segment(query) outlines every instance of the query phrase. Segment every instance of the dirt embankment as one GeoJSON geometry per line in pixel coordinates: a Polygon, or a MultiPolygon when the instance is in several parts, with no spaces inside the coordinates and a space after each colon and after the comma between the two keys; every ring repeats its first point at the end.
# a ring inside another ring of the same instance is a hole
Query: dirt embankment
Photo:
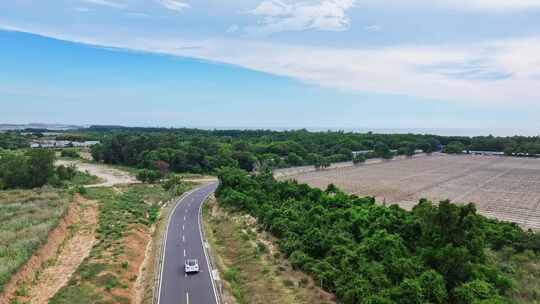
{"type": "Polygon", "coordinates": [[[89,254],[95,239],[95,229],[97,225],[97,202],[87,200],[77,195],[57,227],[50,232],[47,241],[12,278],[5,288],[5,292],[0,297],[0,304],[8,303],[14,299],[23,302],[35,304],[45,304],[62,287],[68,282],[71,276],[82,262],[89,254]]]}

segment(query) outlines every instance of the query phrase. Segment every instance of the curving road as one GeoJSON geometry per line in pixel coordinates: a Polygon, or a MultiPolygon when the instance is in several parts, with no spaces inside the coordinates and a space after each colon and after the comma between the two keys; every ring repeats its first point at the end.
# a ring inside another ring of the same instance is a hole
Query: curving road
{"type": "Polygon", "coordinates": [[[211,183],[196,189],[187,194],[177,204],[171,215],[165,235],[165,244],[159,289],[158,304],[217,304],[216,295],[208,261],[204,250],[201,231],[200,213],[201,207],[206,198],[217,189],[217,183],[211,183]],[[185,275],[184,270],[184,259],[198,259],[200,270],[198,274],[185,275]]]}

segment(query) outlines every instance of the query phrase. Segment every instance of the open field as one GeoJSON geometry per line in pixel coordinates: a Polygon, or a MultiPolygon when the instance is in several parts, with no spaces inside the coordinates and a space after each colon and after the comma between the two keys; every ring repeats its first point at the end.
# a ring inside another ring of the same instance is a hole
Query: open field
{"type": "Polygon", "coordinates": [[[0,293],[12,274],[18,270],[32,255],[36,249],[45,242],[50,231],[56,226],[67,209],[70,198],[70,196],[57,190],[51,189],[44,189],[42,190],[20,190],[4,191],[0,192],[0,293]]]}
{"type": "Polygon", "coordinates": [[[91,187],[106,187],[113,186],[119,184],[129,184],[138,183],[134,176],[131,175],[127,172],[115,168],[110,166],[79,161],[65,160],[60,160],[55,163],[58,165],[76,165],[79,170],[83,172],[88,172],[89,174],[97,176],[102,183],[92,185],[91,187]]]}
{"type": "Polygon", "coordinates": [[[286,177],[324,189],[331,182],[345,191],[362,196],[375,196],[379,202],[396,203],[406,209],[412,208],[421,197],[436,201],[447,199],[457,203],[474,202],[481,214],[507,221],[515,222],[525,228],[540,229],[540,159],[458,155],[434,154],[428,157],[389,161],[381,163],[304,173],[286,177]]]}

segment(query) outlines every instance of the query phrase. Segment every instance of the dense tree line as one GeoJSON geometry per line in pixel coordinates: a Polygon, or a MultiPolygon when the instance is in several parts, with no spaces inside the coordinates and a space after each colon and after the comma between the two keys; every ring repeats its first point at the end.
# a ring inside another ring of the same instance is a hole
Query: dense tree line
{"type": "Polygon", "coordinates": [[[497,137],[489,135],[491,136],[465,137],[447,137],[439,136],[435,137],[445,146],[450,145],[452,146],[449,153],[461,153],[461,151],[458,152],[452,152],[458,147],[463,149],[462,151],[483,151],[504,152],[508,155],[536,155],[540,154],[540,136],[527,137],[523,136],[503,137],[497,137]]]}
{"type": "Polygon", "coordinates": [[[98,132],[93,128],[94,135],[103,134],[100,138],[101,144],[93,147],[92,152],[94,159],[107,163],[134,166],[153,170],[157,161],[167,162],[173,172],[214,172],[223,166],[237,167],[250,171],[259,166],[275,168],[308,165],[324,167],[333,162],[348,161],[353,160],[353,151],[370,151],[354,161],[367,158],[380,157],[390,158],[397,154],[410,155],[414,154],[417,148],[429,153],[439,148],[439,141],[429,136],[405,134],[401,135],[362,134],[338,132],[309,132],[305,130],[279,132],[275,131],[256,130],[252,131],[225,130],[163,129],[141,131],[137,129],[123,129],[98,132]]]}
{"type": "Polygon", "coordinates": [[[33,188],[40,187],[46,184],[50,184],[57,185],[63,181],[70,180],[76,175],[76,169],[73,167],[60,166],[56,168],[54,166],[55,154],[52,150],[34,149],[24,153],[20,152],[10,152],[6,151],[0,152],[0,190],[6,189],[23,188],[33,188]]]}
{"type": "Polygon", "coordinates": [[[418,150],[428,153],[442,150],[448,153],[461,153],[468,150],[497,151],[513,155],[527,155],[540,154],[540,137],[465,137],[407,134],[386,134],[339,132],[310,132],[306,130],[284,131],[258,130],[210,130],[188,129],[138,128],[110,127],[93,127],[84,131],[82,137],[99,140],[103,143],[93,148],[94,158],[108,163],[128,165],[153,170],[153,164],[158,160],[168,162],[172,171],[179,172],[214,172],[222,166],[235,166],[249,171],[258,166],[276,168],[309,165],[314,165],[323,168],[334,162],[347,161],[361,162],[366,159],[376,157],[391,158],[397,155],[412,155],[418,150]],[[354,160],[353,151],[363,151],[363,155],[354,160]]]}
{"type": "Polygon", "coordinates": [[[477,214],[473,204],[460,206],[444,201],[437,205],[423,199],[410,213],[394,205],[389,207],[377,205],[372,197],[362,198],[345,194],[332,185],[324,191],[291,181],[277,182],[269,172],[253,176],[244,171],[236,169],[223,169],[219,174],[221,183],[217,193],[220,204],[247,212],[255,217],[260,225],[279,239],[279,247],[294,267],[310,274],[323,288],[336,294],[341,303],[507,303],[512,281],[486,255],[487,249],[496,251],[508,246],[517,251],[532,250],[540,253],[540,236],[531,232],[524,232],[516,225],[490,220],[477,214]]]}

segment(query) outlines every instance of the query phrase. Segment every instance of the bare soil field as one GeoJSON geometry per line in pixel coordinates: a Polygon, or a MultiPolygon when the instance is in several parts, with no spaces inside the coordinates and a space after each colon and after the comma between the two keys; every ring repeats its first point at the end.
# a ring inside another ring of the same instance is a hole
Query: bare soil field
{"type": "Polygon", "coordinates": [[[89,185],[86,187],[108,187],[120,184],[131,184],[138,183],[135,177],[124,171],[102,164],[98,164],[76,161],[58,160],[55,165],[75,165],[80,171],[85,172],[85,171],[92,175],[95,175],[105,182],[93,185],[89,185]]]}
{"type": "Polygon", "coordinates": [[[324,189],[330,182],[350,193],[362,196],[375,196],[379,202],[388,204],[395,203],[406,209],[411,209],[420,198],[426,198],[436,202],[447,198],[456,203],[474,202],[481,214],[502,220],[514,222],[525,228],[540,230],[540,159],[487,156],[455,155],[434,154],[430,156],[408,159],[404,159],[297,174],[281,178],[293,179],[324,189]]]}

